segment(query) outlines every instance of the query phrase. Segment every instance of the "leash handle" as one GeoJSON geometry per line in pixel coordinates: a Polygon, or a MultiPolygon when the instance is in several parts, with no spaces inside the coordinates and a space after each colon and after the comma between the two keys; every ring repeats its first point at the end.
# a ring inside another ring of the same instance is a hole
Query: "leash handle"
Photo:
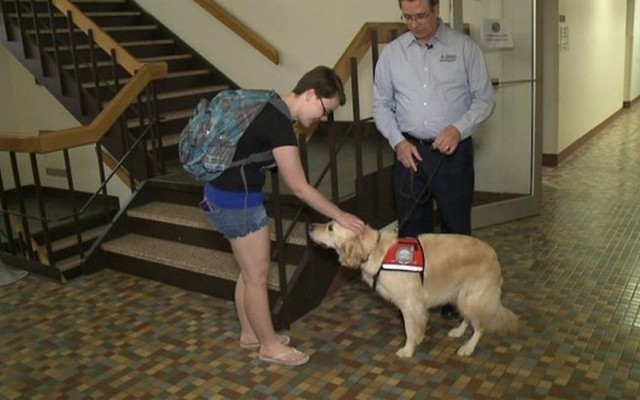
{"type": "Polygon", "coordinates": [[[413,212],[421,200],[428,188],[429,190],[425,198],[428,199],[431,195],[431,183],[441,164],[444,159],[445,155],[446,154],[442,153],[435,168],[432,173],[431,173],[427,182],[424,186],[420,193],[416,198],[412,206],[409,211],[405,216],[398,226],[398,232],[406,224],[410,216],[413,212]]]}

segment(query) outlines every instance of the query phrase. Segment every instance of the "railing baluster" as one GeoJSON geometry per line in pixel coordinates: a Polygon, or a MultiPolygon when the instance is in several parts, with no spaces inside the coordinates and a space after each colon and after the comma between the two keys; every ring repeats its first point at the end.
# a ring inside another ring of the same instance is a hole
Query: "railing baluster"
{"type": "Polygon", "coordinates": [[[4,21],[5,21],[4,25],[5,29],[5,33],[8,41],[13,41],[13,36],[8,24],[9,15],[7,10],[8,6],[8,1],[6,0],[0,0],[0,13],[2,13],[3,22],[4,21]]]}
{"type": "Polygon", "coordinates": [[[34,31],[35,31],[36,45],[38,49],[41,71],[43,76],[48,76],[49,72],[46,66],[44,58],[44,51],[41,36],[39,19],[37,11],[36,6],[35,0],[30,0],[32,11],[32,16],[34,31]]]}
{"type": "Polygon", "coordinates": [[[351,73],[353,114],[355,129],[354,140],[356,164],[356,179],[359,179],[363,177],[363,166],[362,143],[362,127],[360,111],[359,81],[358,76],[358,71],[357,58],[351,56],[350,61],[351,73]]]}
{"type": "Polygon", "coordinates": [[[82,238],[82,227],[80,223],[79,215],[76,200],[76,195],[73,178],[72,168],[69,155],[69,151],[65,149],[63,153],[65,165],[67,182],[70,196],[70,201],[72,209],[74,227],[75,225],[77,243],[79,247],[79,254],[81,258],[84,257],[84,246],[82,238]]]}
{"type": "MultiPolygon", "coordinates": [[[[377,29],[371,29],[370,33],[372,60],[372,64],[374,73],[375,75],[375,69],[379,56],[379,37],[377,29]]],[[[384,165],[383,154],[383,146],[382,135],[376,134],[377,140],[375,140],[376,146],[376,171],[379,172],[383,169],[384,165]]]]}
{"type": "Polygon", "coordinates": [[[21,217],[21,221],[24,230],[22,239],[27,250],[27,258],[35,260],[35,255],[31,240],[31,236],[29,222],[26,216],[27,214],[24,195],[19,170],[16,154],[15,152],[9,152],[13,176],[21,217]]]}
{"type": "MultiPolygon", "coordinates": [[[[125,111],[119,119],[120,135],[121,137],[123,153],[127,152],[127,148],[134,153],[135,149],[129,147],[129,143],[127,131],[126,120],[127,112],[125,111]]],[[[132,158],[128,158],[127,161],[130,188],[132,192],[135,192],[136,187],[135,183],[134,170],[135,169],[134,164],[133,155],[132,158]]]]}
{"type": "Polygon", "coordinates": [[[12,254],[17,254],[17,250],[15,241],[12,230],[10,221],[9,214],[4,212],[9,210],[9,203],[7,194],[5,190],[2,175],[0,172],[0,211],[2,212],[4,227],[6,233],[7,243],[6,248],[4,246],[1,234],[0,237],[0,249],[4,249],[8,250],[12,254]]]}
{"type": "Polygon", "coordinates": [[[20,1],[16,0],[15,3],[16,12],[18,29],[20,33],[22,49],[23,49],[23,53],[26,59],[32,58],[31,53],[27,45],[25,29],[24,28],[24,23],[20,1]]]}
{"type": "Polygon", "coordinates": [[[41,220],[42,229],[44,237],[46,252],[46,256],[51,267],[55,267],[55,261],[52,255],[51,239],[47,217],[46,209],[44,203],[40,176],[36,154],[30,152],[30,158],[34,183],[36,198],[41,220]]]}
{"type": "Polygon", "coordinates": [[[71,11],[67,11],[67,24],[69,40],[69,52],[70,50],[74,69],[74,73],[75,81],[77,88],[78,104],[81,115],[86,115],[84,104],[82,96],[82,87],[79,74],[78,57],[76,52],[78,51],[75,45],[74,37],[74,27],[73,16],[71,11]]]}
{"type": "Polygon", "coordinates": [[[88,39],[90,62],[90,69],[93,75],[94,81],[94,95],[98,104],[98,111],[103,109],[102,101],[101,103],[99,95],[100,82],[98,74],[98,69],[96,60],[95,55],[95,43],[94,39],[93,30],[89,28],[88,35],[88,39]]]}
{"type": "Polygon", "coordinates": [[[147,138],[145,134],[147,128],[145,124],[145,116],[144,111],[146,107],[144,106],[144,102],[142,93],[137,96],[137,104],[139,127],[139,135],[143,135],[142,144],[142,154],[144,166],[147,176],[152,176],[149,161],[150,157],[148,155],[149,150],[147,138]]]}
{"type": "Polygon", "coordinates": [[[63,83],[62,66],[60,60],[59,48],[58,43],[58,35],[56,29],[52,0],[48,0],[47,3],[48,7],[48,11],[49,21],[51,28],[52,44],[54,52],[55,65],[57,66],[58,81],[60,88],[61,94],[66,97],[67,91],[65,86],[63,83]]]}
{"type": "MultiPolygon", "coordinates": [[[[127,117],[128,111],[125,111],[120,117],[118,121],[120,132],[123,154],[129,150],[127,130],[128,132],[127,123],[127,117]]],[[[119,86],[118,67],[116,50],[112,48],[110,53],[112,64],[113,92],[117,94],[119,86]]],[[[134,168],[135,170],[133,156],[132,158],[127,160],[130,188],[132,193],[136,191],[134,168]]]]}
{"type": "Polygon", "coordinates": [[[331,127],[328,131],[329,159],[330,182],[331,184],[331,197],[334,203],[339,202],[340,195],[339,194],[337,159],[338,151],[337,147],[335,130],[331,127]]]}
{"type": "MultiPolygon", "coordinates": [[[[105,182],[105,172],[103,156],[101,145],[101,141],[95,144],[95,148],[98,164],[100,182],[103,183],[105,182]]],[[[105,219],[107,222],[109,219],[109,213],[108,194],[108,190],[107,185],[104,185],[102,189],[103,204],[105,219]]]]}
{"type": "Polygon", "coordinates": [[[159,170],[161,174],[166,174],[166,167],[164,162],[163,145],[163,141],[159,129],[160,120],[158,110],[158,100],[154,82],[152,81],[149,87],[151,95],[151,105],[152,107],[150,113],[153,123],[152,133],[154,140],[157,144],[158,152],[158,159],[159,170]]]}
{"type": "Polygon", "coordinates": [[[379,46],[378,33],[377,29],[371,29],[370,32],[370,41],[371,49],[372,61],[373,71],[375,71],[375,67],[377,63],[377,61],[379,57],[379,46]]]}
{"type": "MultiPolygon", "coordinates": [[[[155,126],[153,118],[153,99],[151,89],[149,85],[145,89],[146,104],[145,104],[147,119],[147,127],[150,131],[149,138],[150,150],[154,157],[146,157],[150,161],[155,160],[154,165],[150,165],[148,177],[154,176],[158,173],[159,169],[159,165],[160,149],[157,145],[156,137],[155,135],[157,131],[154,128],[155,126]]],[[[147,145],[145,141],[145,150],[147,145]]]]}
{"type": "MultiPolygon", "coordinates": [[[[118,66],[117,59],[117,55],[115,49],[111,49],[110,55],[112,64],[112,68],[113,88],[113,93],[117,93],[118,92],[119,84],[119,80],[117,70],[118,66]]],[[[110,98],[109,101],[111,100],[110,98]]]]}

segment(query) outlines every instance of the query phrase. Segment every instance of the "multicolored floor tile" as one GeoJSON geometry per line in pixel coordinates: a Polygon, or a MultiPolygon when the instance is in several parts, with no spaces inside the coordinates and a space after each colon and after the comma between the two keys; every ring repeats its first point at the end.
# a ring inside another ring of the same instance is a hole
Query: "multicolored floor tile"
{"type": "Polygon", "coordinates": [[[542,210],[539,216],[481,229],[473,233],[496,247],[504,269],[503,302],[520,316],[520,331],[507,336],[484,335],[472,357],[458,357],[455,352],[463,340],[449,338],[446,333],[456,322],[442,320],[437,312],[432,312],[426,339],[409,361],[396,358],[394,352],[402,345],[404,336],[398,311],[357,280],[347,285],[330,297],[318,308],[293,325],[289,333],[295,346],[311,355],[311,362],[301,367],[284,367],[259,361],[255,350],[240,350],[237,341],[238,328],[233,303],[108,270],[60,284],[33,275],[0,289],[0,399],[390,399],[640,399],[640,318],[640,178],[640,104],[626,110],[602,132],[556,168],[544,168],[542,210]]]}

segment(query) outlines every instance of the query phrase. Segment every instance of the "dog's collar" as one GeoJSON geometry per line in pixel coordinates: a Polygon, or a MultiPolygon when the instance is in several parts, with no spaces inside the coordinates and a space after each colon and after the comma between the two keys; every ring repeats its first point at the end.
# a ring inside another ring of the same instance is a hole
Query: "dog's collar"
{"type": "MultiPolygon", "coordinates": [[[[365,259],[364,257],[361,261],[361,265],[367,263],[369,259],[369,257],[371,253],[369,253],[365,259]]],[[[373,248],[375,249],[380,242],[381,238],[381,234],[379,231],[377,232],[378,236],[376,243],[376,246],[373,248]]]]}
{"type": "Polygon", "coordinates": [[[372,289],[375,291],[380,273],[384,270],[412,272],[416,272],[420,274],[421,281],[424,282],[424,277],[425,261],[424,252],[420,242],[417,238],[399,238],[394,246],[393,246],[385,253],[380,267],[373,277],[372,289]]]}

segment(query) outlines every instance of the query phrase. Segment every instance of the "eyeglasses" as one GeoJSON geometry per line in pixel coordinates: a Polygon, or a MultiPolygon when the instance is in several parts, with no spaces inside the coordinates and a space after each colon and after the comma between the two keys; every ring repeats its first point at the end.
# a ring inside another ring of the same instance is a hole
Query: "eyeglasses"
{"type": "Polygon", "coordinates": [[[321,97],[317,95],[316,95],[321,105],[323,112],[322,116],[327,116],[328,114],[328,112],[323,102],[321,97]]]}
{"type": "Polygon", "coordinates": [[[414,22],[423,22],[429,18],[432,14],[432,12],[421,12],[423,13],[413,14],[415,15],[403,14],[401,16],[401,21],[402,19],[405,23],[414,22]]]}

